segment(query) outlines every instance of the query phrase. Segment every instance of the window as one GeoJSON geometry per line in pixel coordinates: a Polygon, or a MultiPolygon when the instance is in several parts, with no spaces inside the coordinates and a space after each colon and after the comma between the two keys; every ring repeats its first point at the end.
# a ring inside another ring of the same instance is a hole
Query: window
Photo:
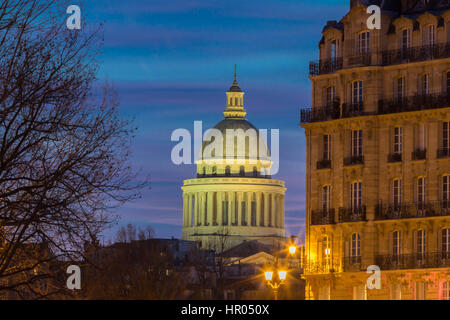
{"type": "Polygon", "coordinates": [[[326,88],[326,97],[327,105],[332,105],[335,99],[335,86],[331,86],[326,88]]]}
{"type": "Polygon", "coordinates": [[[352,100],[352,104],[361,104],[363,101],[363,81],[359,80],[358,81],[354,81],[352,84],[352,91],[351,96],[352,100]]]}
{"type": "MultiPolygon", "coordinates": [[[[447,72],[446,75],[446,90],[448,96],[450,93],[450,72],[447,72]]],[[[450,27],[449,28],[450,30],[450,27]]]]}
{"type": "Polygon", "coordinates": [[[394,179],[393,182],[393,193],[392,191],[393,196],[392,198],[394,209],[399,209],[401,205],[402,201],[402,184],[400,179],[394,179]]]}
{"type": "Polygon", "coordinates": [[[445,150],[449,150],[450,148],[450,122],[443,122],[443,133],[442,131],[443,137],[443,149],[445,150]]]}
{"type": "Polygon", "coordinates": [[[217,168],[218,167],[214,166],[212,168],[212,175],[216,175],[217,173],[217,168]]]}
{"type": "Polygon", "coordinates": [[[442,199],[443,203],[442,206],[447,209],[450,208],[450,175],[445,175],[444,177],[443,175],[442,186],[442,199]]]}
{"type": "Polygon", "coordinates": [[[402,30],[401,39],[401,49],[404,51],[406,51],[409,47],[410,49],[411,29],[404,29],[402,30]]]}
{"type": "Polygon", "coordinates": [[[253,177],[258,177],[258,172],[257,167],[253,167],[253,177]]]}
{"type": "Polygon", "coordinates": [[[330,56],[331,60],[335,60],[337,56],[337,40],[332,40],[331,43],[331,49],[330,56]]]}
{"type": "Polygon", "coordinates": [[[416,194],[416,198],[418,209],[423,209],[424,207],[425,199],[426,195],[425,190],[425,179],[424,177],[420,177],[417,179],[416,194]]]}
{"type": "Polygon", "coordinates": [[[427,25],[429,26],[425,26],[423,30],[423,45],[426,46],[431,46],[435,44],[435,26],[433,25],[427,25]]]}
{"type": "Polygon", "coordinates": [[[445,228],[447,229],[442,229],[442,253],[450,253],[450,228],[445,228]]]}
{"type": "Polygon", "coordinates": [[[355,182],[351,184],[351,207],[352,211],[356,211],[360,209],[362,206],[362,182],[355,182]]]}
{"type": "Polygon", "coordinates": [[[225,174],[226,176],[230,176],[231,172],[230,171],[230,166],[226,166],[225,170],[225,174]]]}
{"type": "Polygon", "coordinates": [[[424,282],[416,282],[415,295],[415,300],[426,300],[426,298],[427,284],[424,282]]]}
{"type": "Polygon", "coordinates": [[[416,242],[417,240],[416,252],[419,256],[419,257],[424,255],[426,250],[426,231],[422,229],[417,231],[417,237],[416,242]]]}
{"type": "Polygon", "coordinates": [[[331,254],[329,237],[327,236],[325,236],[322,240],[322,261],[323,261],[328,264],[330,261],[330,256],[331,254]]]}
{"type": "Polygon", "coordinates": [[[450,281],[444,281],[442,284],[442,300],[450,300],[450,281]]]}
{"type": "Polygon", "coordinates": [[[240,166],[240,176],[245,176],[245,167],[244,166],[240,166]]]}
{"type": "Polygon", "coordinates": [[[399,231],[395,231],[392,233],[393,239],[393,244],[392,251],[393,255],[398,256],[401,254],[401,232],[399,231]]]}
{"type": "Polygon", "coordinates": [[[358,233],[354,233],[352,236],[351,245],[351,257],[360,257],[361,253],[360,252],[360,236],[358,233]]]}
{"type": "Polygon", "coordinates": [[[403,134],[403,128],[401,127],[395,127],[394,130],[394,154],[398,154],[396,155],[402,154],[402,150],[403,134]]]}
{"type": "Polygon", "coordinates": [[[421,91],[423,95],[428,95],[430,93],[429,90],[429,74],[423,74],[421,78],[421,91]]]}
{"type": "Polygon", "coordinates": [[[323,160],[331,160],[331,135],[324,135],[323,138],[323,160]]]}
{"type": "Polygon", "coordinates": [[[363,134],[362,130],[353,130],[352,133],[352,142],[351,146],[352,150],[351,149],[352,155],[353,157],[357,157],[362,156],[362,138],[363,134]]]}
{"type": "Polygon", "coordinates": [[[328,185],[326,185],[322,187],[322,210],[324,211],[328,211],[330,208],[330,191],[331,187],[328,185]]]}
{"type": "Polygon", "coordinates": [[[366,54],[370,53],[370,32],[363,32],[359,34],[358,33],[357,44],[357,54],[366,54]]]}
{"type": "Polygon", "coordinates": [[[405,78],[403,77],[399,77],[401,78],[397,78],[397,99],[400,100],[404,99],[405,95],[405,78]]]}

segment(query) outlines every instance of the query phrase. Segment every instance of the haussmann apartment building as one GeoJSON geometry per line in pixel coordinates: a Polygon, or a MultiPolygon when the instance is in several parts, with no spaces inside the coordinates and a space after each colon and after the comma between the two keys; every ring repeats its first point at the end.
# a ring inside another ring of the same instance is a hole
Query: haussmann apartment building
{"type": "Polygon", "coordinates": [[[450,299],[450,8],[449,1],[399,1],[367,1],[350,1],[350,11],[339,21],[328,21],[323,30],[319,46],[319,60],[310,63],[310,78],[312,85],[312,108],[301,110],[301,125],[305,131],[307,146],[306,258],[305,273],[307,299],[450,299]],[[381,29],[368,30],[367,21],[369,15],[366,10],[372,3],[381,6],[381,29]],[[367,286],[367,266],[379,266],[381,287],[373,289],[367,286]]]}

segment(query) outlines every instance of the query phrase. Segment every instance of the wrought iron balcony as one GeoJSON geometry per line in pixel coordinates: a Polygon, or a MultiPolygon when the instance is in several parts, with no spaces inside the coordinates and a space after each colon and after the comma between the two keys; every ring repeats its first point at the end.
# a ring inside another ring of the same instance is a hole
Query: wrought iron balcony
{"type": "Polygon", "coordinates": [[[382,65],[390,65],[424,61],[429,60],[446,58],[450,57],[450,43],[440,43],[436,44],[427,46],[420,46],[407,48],[403,48],[394,50],[387,50],[382,52],[382,65]]]}
{"type": "Polygon", "coordinates": [[[351,257],[344,257],[344,262],[343,264],[344,272],[349,272],[366,271],[362,268],[361,261],[361,256],[355,256],[351,257]]]}
{"type": "Polygon", "coordinates": [[[315,76],[321,74],[327,74],[336,72],[338,70],[342,69],[343,65],[343,59],[341,58],[336,58],[332,59],[326,59],[315,61],[311,61],[309,65],[309,73],[311,76],[315,76]]]}
{"type": "Polygon", "coordinates": [[[437,156],[437,158],[446,158],[450,157],[450,148],[440,148],[442,149],[438,149],[437,156]]]}
{"type": "Polygon", "coordinates": [[[335,222],[334,216],[335,214],[335,210],[333,209],[329,209],[327,210],[315,210],[311,212],[311,225],[323,225],[334,224],[335,222]]]}
{"type": "Polygon", "coordinates": [[[400,98],[379,100],[378,105],[378,115],[385,114],[416,111],[450,107],[450,95],[446,93],[442,93],[440,94],[436,94],[418,95],[407,97],[400,98]]]}
{"type": "Polygon", "coordinates": [[[364,163],[364,157],[362,156],[352,156],[344,159],[344,166],[361,165],[365,164],[364,163]]]}
{"type": "Polygon", "coordinates": [[[319,160],[321,161],[317,161],[317,170],[326,169],[330,169],[331,167],[331,160],[319,160]]]}
{"type": "Polygon", "coordinates": [[[340,103],[338,98],[336,101],[328,105],[322,107],[308,108],[301,110],[301,123],[305,123],[325,121],[337,119],[341,118],[340,111],[340,103]]]}
{"type": "Polygon", "coordinates": [[[450,216],[450,200],[445,201],[441,201],[419,202],[407,204],[395,205],[384,205],[380,204],[376,206],[375,218],[378,220],[394,219],[415,218],[429,217],[444,216],[450,216]]]}
{"type": "Polygon", "coordinates": [[[361,54],[350,56],[348,58],[347,63],[347,67],[365,66],[369,66],[372,65],[371,53],[364,53],[366,54],[361,54]]]}
{"type": "Polygon", "coordinates": [[[446,268],[450,267],[450,252],[436,252],[432,253],[414,254],[390,255],[380,255],[376,256],[375,260],[375,264],[379,266],[381,270],[409,269],[432,268],[446,268]]]}
{"type": "Polygon", "coordinates": [[[400,153],[392,153],[394,154],[389,154],[388,157],[388,162],[391,163],[402,162],[402,154],[400,153]]]}
{"type": "Polygon", "coordinates": [[[314,261],[316,260],[305,261],[304,265],[304,269],[305,273],[310,274],[327,274],[331,273],[340,272],[342,264],[340,260],[337,259],[325,258],[321,261],[314,261]]]}
{"type": "Polygon", "coordinates": [[[413,151],[412,156],[412,160],[425,160],[426,158],[426,149],[417,149],[413,151]]]}
{"type": "Polygon", "coordinates": [[[366,206],[362,206],[358,208],[339,208],[339,222],[352,222],[365,221],[366,219],[366,206]]]}

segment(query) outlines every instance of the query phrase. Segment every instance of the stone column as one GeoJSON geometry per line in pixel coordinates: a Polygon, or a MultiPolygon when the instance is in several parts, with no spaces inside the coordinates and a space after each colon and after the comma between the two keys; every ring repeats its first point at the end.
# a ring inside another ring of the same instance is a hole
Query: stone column
{"type": "Polygon", "coordinates": [[[237,225],[236,220],[236,214],[235,216],[236,210],[236,194],[235,192],[231,192],[230,194],[229,192],[230,208],[230,213],[231,217],[230,221],[230,225],[237,225]]]}
{"type": "Polygon", "coordinates": [[[223,218],[222,220],[223,214],[223,208],[222,201],[223,195],[222,197],[222,192],[217,192],[217,222],[219,226],[222,226],[223,224],[223,218]]]}
{"type": "Polygon", "coordinates": [[[183,227],[186,227],[187,225],[187,208],[188,210],[187,201],[187,193],[186,195],[183,191],[183,224],[182,222],[183,227]]]}
{"type": "Polygon", "coordinates": [[[188,227],[192,227],[192,194],[189,193],[188,196],[188,220],[187,218],[188,227]]]}
{"type": "Polygon", "coordinates": [[[212,225],[213,211],[213,192],[208,192],[207,197],[207,225],[211,226],[212,225]]]}
{"type": "Polygon", "coordinates": [[[273,226],[278,228],[278,222],[276,208],[276,194],[271,194],[271,199],[270,203],[271,209],[271,217],[273,224],[273,226]]]}
{"type": "Polygon", "coordinates": [[[260,192],[256,192],[256,226],[260,226],[261,224],[261,222],[264,223],[264,221],[261,221],[261,194],[260,192]]]}
{"type": "Polygon", "coordinates": [[[204,207],[205,194],[206,193],[202,192],[200,193],[199,194],[199,217],[200,225],[204,226],[205,205],[204,207]]]}
{"type": "Polygon", "coordinates": [[[247,226],[250,226],[251,224],[251,206],[252,192],[247,192],[247,196],[245,202],[246,200],[246,220],[247,226]]]}
{"type": "Polygon", "coordinates": [[[265,226],[273,226],[270,219],[269,214],[269,195],[268,193],[264,193],[264,222],[265,226]]]}
{"type": "Polygon", "coordinates": [[[195,218],[194,222],[195,226],[198,226],[200,221],[200,215],[199,211],[200,207],[199,202],[200,198],[200,194],[197,192],[196,191],[194,198],[195,196],[195,215],[194,213],[195,218]]]}
{"type": "Polygon", "coordinates": [[[284,200],[285,196],[283,195],[281,195],[280,198],[280,210],[279,215],[280,217],[281,227],[284,228],[284,222],[285,224],[284,217],[285,219],[284,206],[284,200]]]}

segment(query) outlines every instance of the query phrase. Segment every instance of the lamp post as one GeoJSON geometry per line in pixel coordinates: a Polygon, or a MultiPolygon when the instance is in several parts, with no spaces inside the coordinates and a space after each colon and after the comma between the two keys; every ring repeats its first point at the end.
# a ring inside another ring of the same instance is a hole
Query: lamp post
{"type": "Polygon", "coordinates": [[[287,272],[288,271],[282,270],[277,270],[277,279],[274,279],[274,272],[270,270],[265,272],[264,271],[265,278],[268,285],[268,286],[272,288],[274,293],[274,300],[278,300],[278,291],[281,285],[283,285],[284,281],[286,280],[287,272]]]}
{"type": "Polygon", "coordinates": [[[291,238],[290,244],[288,248],[289,252],[292,257],[294,256],[297,250],[297,246],[294,241],[295,238],[299,239],[301,243],[300,250],[301,250],[300,255],[300,268],[303,268],[304,258],[304,245],[303,241],[300,237],[292,235],[290,238],[291,238]]]}

